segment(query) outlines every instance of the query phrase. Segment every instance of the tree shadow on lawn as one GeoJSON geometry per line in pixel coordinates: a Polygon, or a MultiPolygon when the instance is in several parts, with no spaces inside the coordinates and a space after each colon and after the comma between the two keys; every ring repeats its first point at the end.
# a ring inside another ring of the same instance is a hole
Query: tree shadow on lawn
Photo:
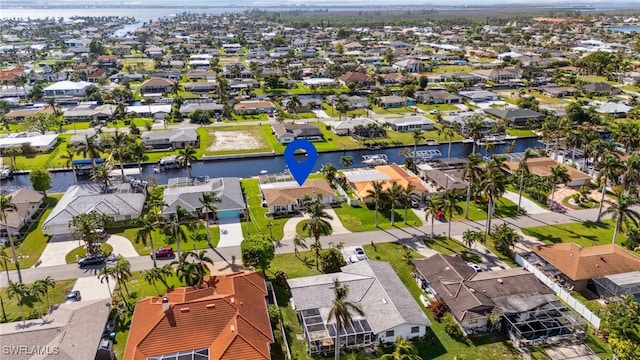
{"type": "Polygon", "coordinates": [[[554,244],[563,242],[561,238],[557,236],[549,234],[549,235],[542,234],[536,231],[534,231],[527,229],[522,229],[523,233],[526,235],[535,237],[539,240],[545,243],[552,243],[554,244]]]}
{"type": "Polygon", "coordinates": [[[426,340],[421,340],[415,344],[418,350],[419,356],[424,359],[432,359],[438,357],[447,353],[446,349],[430,327],[427,327],[426,340]]]}

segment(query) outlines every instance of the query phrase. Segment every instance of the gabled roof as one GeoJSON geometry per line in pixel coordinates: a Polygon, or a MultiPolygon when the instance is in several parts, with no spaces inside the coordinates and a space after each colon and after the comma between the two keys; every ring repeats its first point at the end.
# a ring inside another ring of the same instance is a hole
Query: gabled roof
{"type": "Polygon", "coordinates": [[[343,81],[346,83],[350,82],[363,83],[375,83],[375,79],[374,79],[366,74],[358,72],[347,72],[347,73],[339,77],[338,79],[343,81]]]}
{"type": "Polygon", "coordinates": [[[300,187],[296,182],[284,183],[273,183],[261,186],[261,190],[266,202],[269,206],[282,206],[296,204],[307,195],[314,199],[317,194],[321,194],[324,198],[328,198],[334,196],[333,192],[327,181],[324,179],[307,179],[300,187]]]}
{"type": "Polygon", "coordinates": [[[169,304],[168,311],[163,311],[162,297],[147,297],[136,304],[125,351],[124,360],[145,360],[149,357],[189,350],[207,348],[209,352],[209,359],[248,360],[270,359],[269,344],[274,341],[267,311],[265,297],[267,293],[264,280],[259,273],[251,272],[208,277],[203,287],[189,287],[170,290],[166,295],[169,304]]]}
{"type": "Polygon", "coordinates": [[[27,188],[20,188],[8,194],[11,199],[11,203],[15,205],[17,211],[11,210],[6,211],[7,216],[3,225],[8,226],[11,230],[16,231],[24,222],[30,207],[33,205],[39,205],[42,201],[44,197],[41,193],[27,188]]]}
{"type": "Polygon", "coordinates": [[[193,212],[203,207],[200,201],[204,192],[215,192],[222,202],[214,204],[218,211],[235,210],[242,210],[246,207],[238,177],[223,177],[210,179],[205,183],[197,185],[169,187],[165,188],[164,193],[164,201],[169,205],[163,209],[163,213],[168,214],[175,213],[177,206],[180,206],[188,211],[193,212]]]}
{"type": "Polygon", "coordinates": [[[196,130],[192,128],[186,128],[184,129],[167,130],[155,131],[149,131],[141,133],[141,138],[143,142],[152,141],[160,141],[165,140],[170,143],[177,142],[192,142],[198,140],[198,134],[196,130]]]}
{"type": "Polygon", "coordinates": [[[140,88],[164,88],[173,86],[175,82],[174,81],[170,79],[157,77],[153,77],[141,84],[140,88]]]}
{"type": "Polygon", "coordinates": [[[561,243],[550,245],[537,245],[532,247],[533,251],[574,281],[582,280],[635,271],[640,271],[640,257],[636,256],[617,245],[613,244],[598,245],[586,247],[582,247],[574,242],[569,243],[561,243]]]}
{"type": "Polygon", "coordinates": [[[483,110],[486,112],[493,115],[499,118],[507,120],[522,119],[528,118],[531,119],[535,119],[543,117],[543,115],[537,112],[530,109],[511,109],[513,108],[506,109],[488,108],[483,110]]]}
{"type": "Polygon", "coordinates": [[[370,260],[366,260],[345,266],[341,268],[342,272],[293,279],[289,279],[288,282],[297,311],[309,309],[323,309],[330,308],[335,295],[332,287],[335,277],[339,280],[341,284],[347,285],[349,289],[347,301],[355,303],[360,306],[374,333],[378,334],[403,324],[410,324],[431,326],[431,323],[388,263],[370,260]]]}

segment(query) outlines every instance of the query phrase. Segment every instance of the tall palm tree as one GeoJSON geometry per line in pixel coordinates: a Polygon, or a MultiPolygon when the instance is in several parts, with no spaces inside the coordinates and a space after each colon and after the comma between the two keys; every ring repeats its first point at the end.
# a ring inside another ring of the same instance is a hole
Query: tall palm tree
{"type": "Polygon", "coordinates": [[[530,148],[526,148],[524,153],[519,163],[518,169],[519,177],[520,177],[519,181],[519,185],[518,200],[517,209],[522,209],[521,204],[522,195],[524,188],[524,182],[526,177],[529,173],[528,160],[533,157],[533,153],[530,148]]]}
{"type": "Polygon", "coordinates": [[[386,200],[391,207],[391,214],[390,223],[392,227],[394,225],[395,211],[395,207],[400,204],[403,196],[404,190],[402,186],[396,182],[394,182],[391,187],[387,189],[386,194],[386,200]]]}
{"type": "Polygon", "coordinates": [[[153,263],[153,267],[157,269],[157,264],[156,253],[154,244],[152,234],[158,224],[158,220],[155,214],[151,213],[147,213],[141,217],[136,220],[137,224],[140,226],[138,230],[135,235],[135,242],[137,243],[142,242],[146,246],[148,242],[151,248],[151,252],[153,263]]]}
{"type": "Polygon", "coordinates": [[[334,164],[332,163],[327,163],[322,166],[320,170],[321,172],[330,183],[333,183],[336,177],[337,170],[334,164]]]}
{"type": "Polygon", "coordinates": [[[55,288],[56,282],[51,276],[48,276],[42,279],[36,280],[36,283],[39,283],[41,288],[41,292],[45,295],[46,300],[47,312],[50,306],[49,301],[49,290],[55,288]]]}
{"type": "Polygon", "coordinates": [[[16,298],[19,308],[21,309],[22,315],[23,325],[26,320],[24,309],[24,303],[27,297],[31,295],[30,290],[26,285],[21,282],[16,283],[11,281],[8,285],[7,291],[9,299],[16,298]]]}
{"type": "Polygon", "coordinates": [[[0,194],[0,219],[4,224],[5,230],[7,234],[12,252],[13,257],[13,261],[17,271],[19,281],[17,282],[22,283],[22,276],[17,255],[13,238],[9,232],[7,220],[9,211],[17,211],[17,207],[12,201],[12,197],[4,194],[0,194]]]}
{"type": "Polygon", "coordinates": [[[10,146],[6,148],[5,148],[3,152],[3,155],[11,158],[11,166],[12,170],[17,170],[16,156],[22,155],[22,151],[21,147],[17,146],[10,146]]]}
{"type": "Polygon", "coordinates": [[[413,159],[415,160],[416,159],[417,151],[417,146],[421,141],[425,140],[425,135],[424,135],[422,130],[421,129],[417,129],[412,132],[412,136],[414,143],[413,159]]]}
{"type": "Polygon", "coordinates": [[[204,210],[205,215],[206,219],[206,225],[207,241],[209,246],[211,246],[211,240],[209,218],[210,214],[213,214],[214,219],[217,218],[217,208],[215,204],[223,201],[218,197],[217,193],[212,191],[213,192],[203,192],[202,197],[198,199],[202,206],[201,210],[204,210]]]}
{"type": "Polygon", "coordinates": [[[180,281],[184,281],[187,286],[193,286],[198,283],[199,275],[199,271],[196,265],[188,260],[188,259],[192,253],[191,251],[186,251],[180,255],[178,260],[172,262],[172,265],[178,265],[175,269],[177,277],[180,281]]]}
{"type": "Polygon", "coordinates": [[[481,184],[482,189],[489,200],[488,205],[486,229],[487,235],[491,229],[491,223],[497,199],[498,199],[503,195],[506,190],[507,178],[503,170],[502,171],[503,163],[502,165],[503,158],[494,158],[486,164],[485,169],[486,174],[481,184]]]}
{"type": "Polygon", "coordinates": [[[599,162],[601,167],[600,174],[602,183],[601,196],[598,214],[596,220],[597,223],[600,223],[606,193],[607,181],[610,180],[615,180],[617,176],[618,176],[622,169],[622,165],[616,156],[609,154],[605,154],[603,159],[599,162]]]}
{"type": "Polygon", "coordinates": [[[145,281],[153,286],[159,296],[161,293],[158,288],[156,284],[156,282],[160,281],[161,276],[162,278],[161,269],[159,268],[155,267],[144,271],[144,277],[145,281]]]}
{"type": "Polygon", "coordinates": [[[431,219],[431,230],[430,239],[433,240],[434,234],[434,221],[437,216],[442,209],[442,202],[439,196],[433,196],[427,199],[427,205],[424,209],[426,215],[425,220],[429,220],[429,216],[431,219]]]}
{"type": "Polygon", "coordinates": [[[146,145],[141,140],[137,140],[135,141],[130,143],[129,147],[128,145],[128,150],[131,155],[135,158],[138,165],[139,173],[140,173],[140,177],[142,180],[142,168],[141,164],[143,159],[144,159],[146,150],[146,145]]]}
{"type": "Polygon", "coordinates": [[[552,185],[552,190],[550,200],[553,204],[556,185],[560,184],[564,184],[568,182],[571,178],[566,168],[560,165],[557,165],[551,169],[551,174],[550,172],[549,180],[552,185]]]}
{"type": "Polygon", "coordinates": [[[187,177],[191,177],[190,167],[193,162],[197,161],[196,153],[195,149],[188,145],[179,151],[179,154],[177,158],[179,166],[186,169],[187,173],[187,177]]]}
{"type": "Polygon", "coordinates": [[[122,180],[125,176],[124,174],[124,170],[122,158],[126,154],[128,150],[127,145],[130,140],[129,135],[123,132],[119,132],[117,128],[109,141],[111,146],[112,154],[115,155],[118,161],[121,172],[122,180]]]}
{"type": "Polygon", "coordinates": [[[640,183],[640,155],[635,153],[630,155],[629,155],[625,162],[624,171],[622,175],[623,182],[623,186],[625,190],[625,194],[629,195],[632,185],[640,183]]]}
{"type": "Polygon", "coordinates": [[[333,284],[334,290],[334,298],[328,320],[335,319],[336,321],[336,336],[334,346],[335,344],[335,360],[339,360],[340,356],[340,340],[341,334],[346,325],[350,323],[352,318],[352,312],[361,316],[365,314],[359,306],[346,300],[349,290],[348,286],[341,284],[336,277],[333,284]]]}
{"type": "Polygon", "coordinates": [[[327,220],[331,220],[334,218],[324,210],[324,206],[321,201],[322,197],[318,195],[317,199],[308,204],[303,211],[309,216],[309,220],[303,224],[302,231],[307,231],[309,235],[314,237],[316,243],[318,243],[321,235],[327,235],[331,232],[332,228],[330,224],[327,220]]]}
{"type": "Polygon", "coordinates": [[[11,280],[9,275],[9,271],[8,262],[12,262],[13,258],[9,255],[7,254],[6,249],[6,245],[2,244],[1,246],[0,244],[0,266],[5,270],[7,278],[7,282],[8,284],[11,280]]]}
{"type": "Polygon", "coordinates": [[[638,221],[640,221],[640,213],[632,208],[634,206],[640,204],[640,202],[636,197],[627,195],[623,193],[619,193],[615,202],[610,202],[610,206],[604,211],[602,215],[606,215],[611,214],[614,221],[615,225],[612,243],[616,243],[619,232],[631,221],[637,229],[638,225],[638,221]]]}
{"type": "Polygon", "coordinates": [[[77,176],[75,167],[73,165],[73,161],[76,151],[75,147],[71,146],[68,146],[63,154],[59,155],[61,159],[65,160],[65,166],[72,169],[74,181],[74,184],[77,185],[77,176]]]}
{"type": "Polygon", "coordinates": [[[346,113],[347,112],[349,108],[349,104],[347,100],[344,96],[340,95],[338,95],[335,100],[334,105],[334,106],[337,112],[338,110],[339,116],[339,120],[341,120],[342,115],[346,113]]]}
{"type": "Polygon", "coordinates": [[[441,129],[438,130],[438,134],[442,136],[446,139],[448,140],[448,153],[447,157],[449,158],[451,157],[452,141],[455,135],[455,131],[452,127],[447,125],[443,125],[441,129]]]}
{"type": "Polygon", "coordinates": [[[372,189],[367,189],[367,197],[372,199],[375,207],[375,227],[379,227],[378,215],[380,206],[384,201],[386,197],[386,193],[384,191],[383,186],[383,182],[379,181],[372,181],[372,189]]]}
{"type": "MultiPolygon", "coordinates": [[[[115,268],[112,266],[105,266],[100,269],[100,270],[97,276],[101,283],[107,282],[108,289],[111,298],[113,296],[112,293],[110,283],[110,279],[116,280],[117,282],[117,276],[115,272],[115,268]]],[[[122,287],[119,288],[120,298],[122,299],[126,302],[124,295],[122,292],[122,287]]]]}
{"type": "Polygon", "coordinates": [[[468,160],[463,167],[463,175],[467,183],[466,205],[465,216],[468,220],[469,211],[469,207],[471,196],[471,189],[479,184],[484,174],[484,170],[482,166],[482,159],[481,155],[476,153],[469,154],[468,160]]]}
{"type": "Polygon", "coordinates": [[[473,140],[473,144],[472,153],[476,153],[476,147],[478,140],[482,139],[483,134],[484,122],[483,115],[480,114],[476,114],[470,117],[469,117],[464,120],[464,125],[465,131],[467,136],[473,140]]]}
{"type": "Polygon", "coordinates": [[[195,224],[193,215],[180,206],[176,206],[176,213],[171,215],[169,219],[163,222],[162,227],[163,231],[167,234],[171,236],[175,239],[177,246],[177,255],[180,259],[181,251],[181,242],[189,239],[186,234],[185,227],[192,229],[195,228],[194,224],[195,224]]]}
{"type": "Polygon", "coordinates": [[[90,157],[92,165],[92,170],[95,171],[96,165],[96,159],[101,157],[101,153],[103,149],[98,139],[97,135],[85,135],[85,141],[76,147],[76,154],[82,154],[83,157],[90,157]]]}
{"type": "Polygon", "coordinates": [[[406,187],[404,188],[403,189],[401,199],[401,204],[404,208],[404,223],[406,226],[408,219],[408,209],[411,205],[411,202],[415,200],[417,201],[418,200],[418,196],[412,192],[415,190],[415,185],[411,184],[413,183],[408,183],[406,187]]]}
{"type": "Polygon", "coordinates": [[[132,276],[131,271],[131,267],[130,262],[126,258],[121,255],[119,255],[114,266],[114,273],[119,286],[124,287],[128,297],[129,293],[126,283],[132,276]]]}
{"type": "Polygon", "coordinates": [[[190,252],[190,257],[193,258],[193,265],[195,268],[198,277],[196,285],[201,285],[204,281],[204,277],[207,273],[208,267],[204,264],[210,264],[212,267],[214,264],[213,260],[208,256],[206,250],[201,250],[197,252],[190,252]]]}
{"type": "Polygon", "coordinates": [[[292,114],[296,114],[298,109],[302,106],[302,104],[298,96],[296,95],[291,95],[288,102],[287,101],[286,107],[287,111],[292,114]]]}
{"type": "Polygon", "coordinates": [[[299,235],[296,235],[293,240],[294,250],[296,257],[299,257],[299,252],[298,248],[306,249],[309,247],[307,247],[305,238],[299,235]]]}
{"type": "Polygon", "coordinates": [[[448,238],[451,238],[451,226],[454,213],[459,214],[463,214],[463,209],[459,204],[460,198],[459,194],[454,190],[447,190],[441,196],[441,204],[443,212],[448,215],[448,238]]]}
{"type": "Polygon", "coordinates": [[[310,245],[310,249],[314,252],[315,256],[316,260],[315,258],[316,269],[319,270],[319,257],[322,250],[322,246],[320,242],[315,242],[310,245]]]}
{"type": "Polygon", "coordinates": [[[396,337],[395,343],[394,350],[391,354],[385,354],[380,357],[380,360],[419,360],[423,359],[418,355],[417,349],[413,343],[400,335],[396,337]]]}
{"type": "Polygon", "coordinates": [[[340,164],[344,167],[348,168],[352,166],[353,164],[353,157],[351,156],[341,156],[340,159],[340,164]]]}
{"type": "MultiPolygon", "coordinates": [[[[49,291],[48,290],[44,284],[38,280],[37,280],[32,283],[31,284],[29,290],[32,296],[34,296],[38,301],[38,302],[42,303],[42,296],[46,294],[44,293],[49,291]]],[[[38,312],[40,315],[40,311],[38,308],[38,312]]]]}
{"type": "Polygon", "coordinates": [[[110,183],[111,166],[107,163],[103,163],[94,168],[91,173],[91,180],[95,182],[100,181],[102,182],[105,190],[106,191],[110,183]]]}

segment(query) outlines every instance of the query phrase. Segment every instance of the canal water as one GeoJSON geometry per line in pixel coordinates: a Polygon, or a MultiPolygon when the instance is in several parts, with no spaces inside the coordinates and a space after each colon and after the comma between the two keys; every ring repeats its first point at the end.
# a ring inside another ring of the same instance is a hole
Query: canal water
{"type": "MultiPolygon", "coordinates": [[[[247,178],[258,175],[263,169],[270,173],[281,173],[287,168],[282,155],[262,157],[227,159],[200,161],[192,164],[191,176],[228,177],[234,177],[247,178]]],[[[398,153],[407,146],[413,152],[413,145],[393,148],[358,150],[351,150],[323,153],[319,153],[313,171],[317,173],[324,164],[331,163],[338,169],[342,169],[340,162],[341,156],[352,156],[354,160],[352,167],[362,167],[361,161],[362,155],[373,154],[386,154],[390,163],[404,164],[404,158],[398,153]]],[[[58,171],[52,173],[52,188],[50,192],[64,192],[73,182],[73,173],[69,171],[58,171]]],[[[153,170],[153,165],[143,165],[143,179],[154,175],[160,184],[167,184],[169,178],[186,176],[186,170],[164,171],[156,174],[153,170]]],[[[0,188],[4,191],[10,191],[19,187],[31,187],[31,183],[27,174],[19,174],[8,180],[0,180],[0,188]]],[[[466,158],[472,151],[473,143],[453,142],[451,148],[451,157],[466,158]]],[[[537,148],[541,147],[537,137],[515,139],[514,152],[522,152],[527,148],[537,148]]],[[[448,155],[448,143],[442,143],[437,146],[430,146],[424,145],[418,146],[418,150],[439,149],[444,158],[448,155]]],[[[495,145],[490,151],[490,155],[504,153],[511,143],[495,145]]],[[[476,146],[476,152],[486,156],[486,149],[481,146],[476,146]]],[[[90,179],[80,178],[79,183],[89,183],[90,179]]],[[[295,157],[301,161],[306,159],[304,155],[298,155],[295,157]]],[[[136,167],[134,164],[126,167],[136,167]]],[[[114,169],[118,169],[117,165],[114,169]]]]}

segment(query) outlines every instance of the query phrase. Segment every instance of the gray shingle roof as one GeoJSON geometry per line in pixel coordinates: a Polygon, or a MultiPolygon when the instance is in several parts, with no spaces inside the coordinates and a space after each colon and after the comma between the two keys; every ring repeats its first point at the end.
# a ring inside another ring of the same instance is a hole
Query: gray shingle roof
{"type": "Polygon", "coordinates": [[[202,192],[216,192],[221,201],[215,204],[218,211],[233,210],[242,210],[246,207],[238,177],[224,177],[210,179],[205,184],[177,187],[167,187],[164,192],[164,200],[168,205],[163,211],[164,214],[174,214],[178,205],[191,212],[194,212],[203,207],[199,200],[202,196],[202,192]]]}

